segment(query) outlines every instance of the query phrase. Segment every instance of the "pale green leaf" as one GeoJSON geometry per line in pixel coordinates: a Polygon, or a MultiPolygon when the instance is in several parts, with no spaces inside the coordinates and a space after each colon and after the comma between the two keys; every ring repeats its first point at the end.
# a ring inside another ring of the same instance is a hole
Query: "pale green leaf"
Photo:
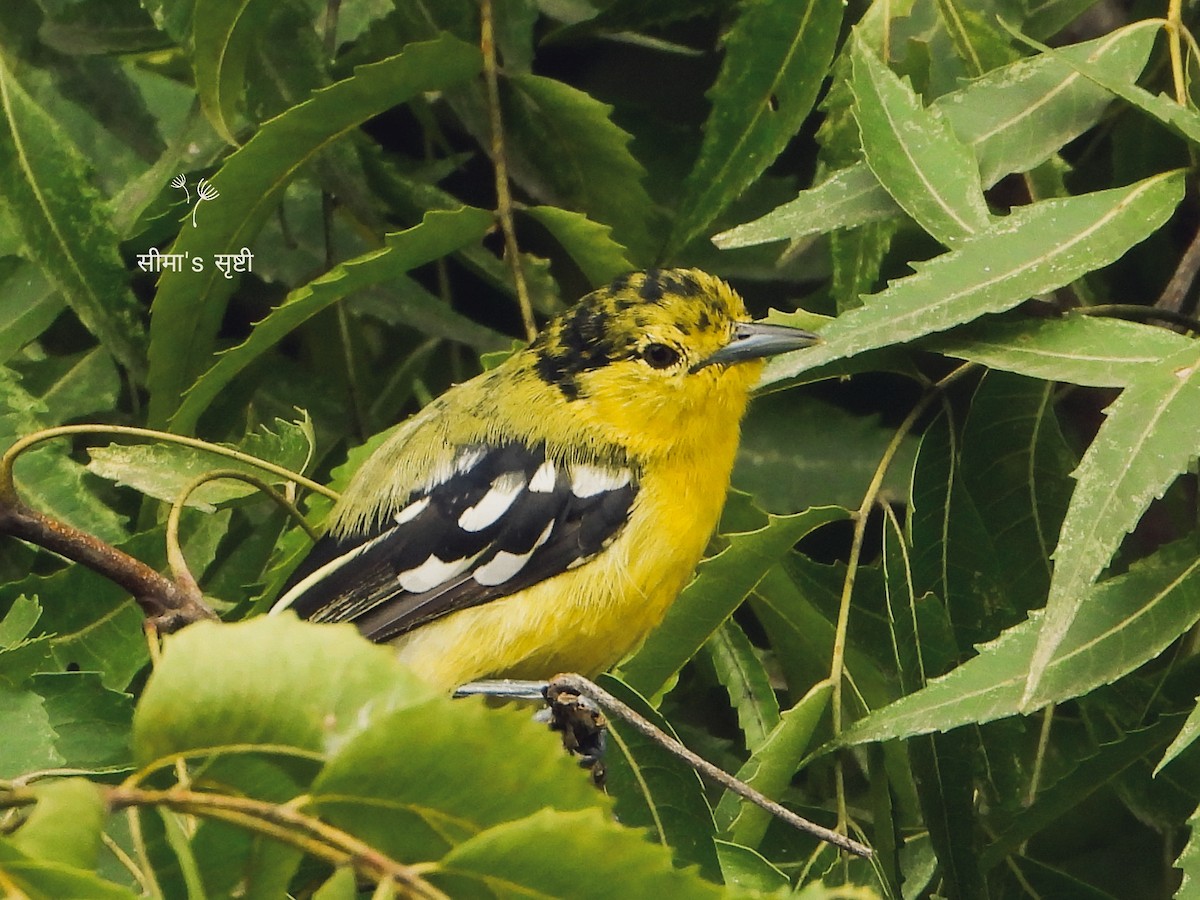
{"type": "Polygon", "coordinates": [[[955,137],[947,119],[936,107],[924,108],[911,86],[892,73],[862,40],[854,37],[852,88],[865,161],[880,183],[906,212],[943,244],[955,245],[988,227],[991,219],[980,186],[977,163],[971,150],[955,137]]]}
{"type": "MultiPolygon", "coordinates": [[[[959,90],[938,98],[931,107],[944,113],[958,139],[969,147],[977,159],[982,186],[990,187],[1008,172],[1025,172],[1049,158],[1065,144],[1094,125],[1112,100],[1112,92],[1091,82],[1067,62],[1071,60],[1092,60],[1120,83],[1132,83],[1144,67],[1154,40],[1154,30],[1137,24],[1097,39],[1065,48],[1056,55],[1044,54],[995,70],[959,90]]],[[[713,238],[720,247],[728,249],[776,240],[795,239],[837,228],[846,228],[895,215],[899,209],[864,162],[835,171],[819,184],[761,218],[729,230],[713,238]]]]}
{"type": "Polygon", "coordinates": [[[1124,387],[1168,356],[1192,343],[1187,337],[1163,328],[1115,319],[1073,314],[1063,318],[1032,318],[1016,321],[973,323],[934,337],[923,343],[925,347],[945,355],[1044,380],[1098,387],[1124,387]]]}
{"type": "Polygon", "coordinates": [[[82,778],[70,778],[36,784],[33,789],[36,802],[29,817],[12,837],[12,845],[29,856],[49,862],[54,862],[84,870],[94,870],[98,859],[106,810],[103,797],[98,786],[82,778]]]}
{"type": "Polygon", "coordinates": [[[1114,260],[1148,236],[1164,222],[1181,199],[1183,181],[1180,172],[1170,172],[1123,187],[1062,199],[1045,200],[1020,208],[954,250],[916,266],[916,274],[893,282],[886,290],[864,299],[864,306],[845,312],[822,330],[823,344],[770,360],[760,385],[793,377],[815,366],[876,348],[904,342],[1013,307],[1029,298],[1062,286],[1114,260]]]}
{"type": "Polygon", "coordinates": [[[1054,571],[1038,644],[1029,673],[1028,700],[1042,693],[1037,687],[1049,661],[1078,613],[1090,586],[1112,558],[1125,534],[1135,526],[1145,510],[1194,459],[1200,446],[1200,347],[1193,342],[1147,370],[1131,383],[1109,409],[1107,417],[1074,474],[1077,481],[1054,553],[1054,571]]]}
{"type": "Polygon", "coordinates": [[[779,707],[769,676],[752,643],[735,620],[730,619],[725,621],[707,642],[705,646],[718,680],[729,695],[730,704],[736,713],[747,749],[752,751],[758,748],[779,721],[779,707]]]}
{"type": "Polygon", "coordinates": [[[647,842],[640,831],[622,828],[598,810],[567,812],[547,810],[488,829],[455,847],[439,861],[439,870],[467,880],[458,896],[474,895],[484,890],[514,897],[570,897],[574,900],[606,900],[623,897],[668,897],[677,900],[723,897],[720,887],[702,879],[694,870],[676,869],[666,849],[647,842]]]}
{"type": "MultiPolygon", "coordinates": [[[[89,449],[91,460],[87,467],[90,472],[171,504],[181,497],[185,488],[198,477],[215,469],[230,469],[254,476],[273,484],[283,484],[285,479],[248,462],[210,453],[201,449],[169,443],[122,445],[115,444],[89,449]]],[[[302,472],[312,452],[311,437],[304,425],[276,420],[274,432],[263,426],[260,431],[249,436],[242,447],[230,447],[296,472],[302,472]]],[[[207,482],[188,494],[187,505],[212,512],[216,505],[255,494],[259,488],[246,482],[234,479],[221,479],[207,482]]]]}
{"type": "MultiPolygon", "coordinates": [[[[828,708],[832,691],[832,682],[822,681],[815,685],[790,709],[784,712],[777,725],[736,774],[738,778],[770,798],[778,800],[791,781],[807,752],[817,727],[828,708]]],[[[717,824],[722,833],[737,843],[753,847],[760,843],[771,821],[771,814],[728,790],[722,796],[715,810],[717,824]]]]}
{"type": "Polygon", "coordinates": [[[63,296],[40,269],[22,261],[0,285],[0,364],[6,362],[23,347],[43,333],[63,310],[65,303],[63,296]]]}
{"type": "MultiPolygon", "coordinates": [[[[1094,586],[1047,668],[1034,697],[1037,705],[1072,698],[1114,681],[1153,658],[1200,619],[1200,561],[1193,545],[1185,541],[1164,549],[1122,575],[1094,586]]],[[[1029,618],[978,649],[980,654],[917,692],[904,697],[854,723],[839,739],[838,745],[851,745],[947,730],[969,723],[982,723],[1020,713],[1026,679],[1043,615],[1037,610],[1029,618]]]]}

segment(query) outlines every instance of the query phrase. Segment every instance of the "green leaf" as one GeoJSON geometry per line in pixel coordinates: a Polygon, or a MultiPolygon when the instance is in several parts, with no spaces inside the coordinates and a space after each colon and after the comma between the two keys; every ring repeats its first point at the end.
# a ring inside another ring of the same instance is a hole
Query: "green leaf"
{"type": "MultiPolygon", "coordinates": [[[[198,448],[168,443],[132,445],[113,445],[91,448],[88,470],[94,474],[171,504],[182,495],[185,488],[198,477],[217,468],[240,471],[274,484],[283,484],[286,480],[253,464],[210,453],[198,448]]],[[[276,419],[274,432],[263,426],[239,446],[221,444],[296,472],[303,471],[313,451],[310,434],[298,424],[276,419]]],[[[256,494],[259,490],[253,485],[233,478],[207,482],[189,494],[186,505],[212,513],[217,505],[256,494]]]]}
{"type": "MultiPolygon", "coordinates": [[[[71,457],[69,443],[55,441],[21,454],[14,467],[14,480],[19,496],[30,506],[111,542],[123,540],[127,535],[124,519],[95,496],[86,480],[84,468],[71,457]]],[[[0,446],[8,447],[20,438],[59,423],[51,418],[45,402],[28,394],[9,370],[0,369],[0,446]]]]}
{"type": "Polygon", "coordinates": [[[802,192],[796,199],[778,207],[760,218],[714,235],[712,241],[719,249],[734,249],[778,240],[795,239],[854,226],[898,215],[902,211],[865,162],[837,170],[816,186],[802,192]]]}
{"type": "Polygon", "coordinates": [[[109,222],[104,202],[90,182],[90,170],[85,157],[65,136],[51,117],[26,93],[7,66],[0,61],[0,194],[11,211],[29,255],[58,288],[76,315],[114,357],[140,381],[145,375],[145,337],[137,304],[129,289],[127,275],[117,250],[118,239],[109,222]]]}
{"type": "Polygon", "coordinates": [[[581,900],[659,896],[685,900],[722,897],[722,889],[700,878],[694,871],[676,869],[665,849],[647,842],[639,832],[616,825],[598,810],[571,812],[544,810],[527,817],[488,829],[454,848],[440,860],[437,870],[466,880],[471,889],[453,893],[459,896],[474,895],[483,889],[504,896],[572,897],[581,900]]]}
{"type": "MultiPolygon", "coordinates": [[[[832,683],[826,680],[816,684],[790,709],[783,713],[780,721],[735,776],[770,798],[778,800],[790,783],[807,751],[817,726],[827,710],[832,692],[832,683]]],[[[726,790],[716,808],[715,815],[719,830],[736,843],[753,847],[761,842],[771,821],[771,814],[737,795],[726,790]]]]}
{"type": "Polygon", "coordinates": [[[51,725],[42,697],[31,690],[12,688],[0,685],[0,722],[4,722],[8,737],[0,745],[0,779],[11,779],[31,771],[60,766],[65,762],[55,748],[56,734],[51,725]]]}
{"type": "Polygon", "coordinates": [[[587,775],[563,751],[559,738],[521,709],[490,710],[481,699],[451,700],[445,697],[434,697],[385,713],[376,713],[370,726],[348,740],[334,752],[308,791],[322,818],[397,859],[436,859],[460,842],[484,830],[548,807],[566,811],[607,805],[605,797],[593,788],[587,775]],[[479,764],[463,766],[465,759],[479,764]]]}
{"type": "Polygon", "coordinates": [[[822,331],[823,343],[800,352],[776,357],[767,364],[760,386],[791,378],[815,366],[880,347],[903,342],[1016,306],[1026,299],[1062,286],[1116,259],[1145,238],[1166,220],[1181,198],[1182,180],[1179,172],[1154,176],[1128,187],[1094,192],[1075,197],[1037,202],[1018,209],[952,251],[916,266],[916,274],[893,282],[887,289],[864,300],[864,305],[839,316],[822,331]]]}
{"type": "Polygon", "coordinates": [[[1176,861],[1176,868],[1182,870],[1183,875],[1182,882],[1176,894],[1179,898],[1192,898],[1200,884],[1200,807],[1197,808],[1188,819],[1187,824],[1190,829],[1190,834],[1186,844],[1176,861]]]}
{"type": "Polygon", "coordinates": [[[650,697],[661,691],[673,674],[694,656],[714,632],[732,613],[768,570],[802,537],[824,524],[844,518],[848,512],[840,508],[824,507],[785,517],[771,516],[767,525],[757,531],[729,535],[729,546],[717,555],[700,563],[695,577],[669,609],[662,624],[652,633],[635,655],[620,665],[617,674],[642,695],[650,697]]]}
{"type": "Polygon", "coordinates": [[[62,900],[66,898],[86,898],[90,900],[137,900],[138,894],[100,878],[92,873],[56,862],[30,858],[13,847],[10,841],[0,841],[0,872],[6,885],[10,888],[10,895],[25,900],[62,900]]]}
{"type": "Polygon", "coordinates": [[[1015,373],[1042,379],[1096,387],[1125,387],[1151,368],[1161,365],[1163,359],[1191,343],[1187,337],[1163,328],[1115,319],[1081,315],[1073,315],[1056,319],[1034,318],[1012,321],[984,321],[963,326],[943,335],[937,335],[923,343],[924,347],[946,355],[1015,373]]]}
{"type": "Polygon", "coordinates": [[[435,41],[410,45],[393,57],[356,69],[353,76],[314,93],[310,99],[266,123],[245,146],[231,156],[210,182],[220,195],[205,205],[204,227],[191,228],[185,225],[171,250],[192,261],[201,260],[205,268],[197,274],[188,265],[181,271],[165,270],[160,278],[151,327],[150,367],[151,421],[161,426],[174,413],[185,391],[210,363],[214,340],[235,281],[225,278],[212,261],[215,254],[237,252],[250,242],[276,206],[288,184],[315,154],[371,117],[426,91],[437,90],[471,77],[481,66],[478,50],[446,35],[435,41]]]}
{"type": "Polygon", "coordinates": [[[40,269],[22,261],[0,285],[0,364],[5,363],[27,344],[43,333],[63,310],[65,304],[63,296],[40,269]]]}
{"type": "Polygon", "coordinates": [[[192,33],[192,59],[197,90],[206,116],[220,135],[230,144],[238,144],[234,134],[234,120],[245,91],[245,73],[247,61],[266,24],[271,5],[263,0],[195,0],[192,33]]]}
{"type": "Polygon", "coordinates": [[[956,138],[947,119],[937,107],[924,108],[909,84],[894,75],[860,38],[852,38],[854,113],[859,126],[864,158],[881,185],[911,217],[943,244],[955,245],[988,227],[991,220],[980,186],[977,163],[971,150],[956,138]]]}
{"type": "Polygon", "coordinates": [[[728,886],[766,894],[790,888],[790,879],[763,856],[750,848],[734,843],[719,840],[715,842],[724,881],[728,886]]]}
{"type": "MultiPolygon", "coordinates": [[[[968,146],[977,159],[982,186],[989,188],[1007,173],[1027,171],[1048,159],[1065,144],[1094,125],[1112,101],[1112,93],[1086,79],[1067,60],[1092,60],[1122,83],[1132,83],[1144,67],[1153,44],[1154,30],[1135,25],[1091,41],[1064,48],[1057,55],[1044,54],[995,70],[958,91],[939,97],[931,107],[944,113],[957,139],[968,146]]],[[[727,250],[774,240],[795,239],[837,228],[845,228],[896,215],[899,208],[864,162],[834,171],[823,182],[762,217],[717,235],[713,241],[727,250]]]]}
{"type": "Polygon", "coordinates": [[[1200,704],[1194,707],[1170,745],[1156,765],[1152,775],[1157,776],[1164,768],[1192,745],[1200,735],[1200,704]]]}
{"type": "Polygon", "coordinates": [[[524,209],[523,213],[537,220],[555,237],[579,267],[592,286],[597,287],[607,284],[617,277],[631,271],[634,267],[625,256],[625,249],[611,238],[611,228],[592,221],[580,213],[548,206],[535,206],[524,209]]]}
{"type": "Polygon", "coordinates": [[[374,717],[427,700],[432,692],[396,662],[389,648],[369,645],[351,625],[327,626],[298,622],[291,614],[255,618],[238,624],[198,623],[168,638],[161,661],[148,681],[134,715],[132,744],[140,765],[182,752],[213,751],[224,746],[274,745],[307,756],[332,752],[368,725],[374,717]]]}
{"type": "Polygon", "coordinates": [[[755,751],[779,721],[779,706],[767,671],[750,640],[734,619],[727,619],[708,641],[705,646],[719,681],[729,695],[731,705],[736,713],[747,749],[755,751]]]}
{"type": "MultiPolygon", "coordinates": [[[[678,757],[618,717],[607,718],[606,790],[616,801],[613,813],[616,820],[629,827],[646,829],[650,840],[669,848],[679,866],[696,865],[703,877],[716,881],[720,874],[713,842],[715,825],[699,774],[678,757]]],[[[642,697],[617,678],[603,673],[596,682],[668,735],[679,739],[669,722],[642,697]]]]}
{"type": "MultiPolygon", "coordinates": [[[[882,425],[879,416],[853,415],[841,407],[795,390],[754,399],[745,422],[732,480],[734,487],[754,495],[756,504],[770,513],[789,514],[814,506],[836,505],[851,508],[858,506],[895,431],[882,425]],[[804,447],[803,455],[796,452],[796,447],[804,447]]],[[[911,437],[904,440],[885,478],[884,489],[900,495],[907,493],[907,482],[917,444],[911,437]]]]}
{"type": "Polygon", "coordinates": [[[1036,651],[1031,661],[1026,698],[1031,704],[1047,666],[1076,617],[1090,586],[1112,558],[1125,534],[1134,527],[1147,507],[1191,462],[1200,443],[1200,347],[1193,343],[1165,358],[1130,384],[1108,410],[1107,417],[1074,474],[1077,481],[1054,553],[1055,566],[1036,651]]]}
{"type": "MultiPolygon", "coordinates": [[[[1069,699],[1116,680],[1154,657],[1200,619],[1200,562],[1193,543],[1185,541],[1169,546],[1131,568],[1129,572],[1094,586],[1047,668],[1034,697],[1038,705],[1069,699]]],[[[838,745],[851,745],[947,730],[969,723],[982,723],[1018,714],[1043,613],[1036,611],[1029,618],[978,649],[980,654],[927,686],[859,720],[840,737],[838,745]]]]}
{"type": "Polygon", "coordinates": [[[310,282],[294,290],[262,320],[256,324],[252,333],[242,344],[221,354],[217,361],[194,384],[171,420],[172,429],[184,432],[193,430],[201,414],[244,369],[276,346],[279,342],[301,324],[354,292],[397,277],[420,265],[445,256],[465,245],[477,243],[494,224],[492,213],[471,207],[464,207],[453,211],[431,210],[421,223],[407,230],[386,235],[383,247],[342,263],[310,282]]]}
{"type": "Polygon", "coordinates": [[[981,856],[980,863],[985,870],[996,866],[1036,834],[1043,833],[1052,823],[1069,810],[1078,809],[1086,799],[1114,781],[1123,771],[1142,762],[1169,741],[1179,726],[1178,716],[1165,716],[1151,726],[1132,730],[1115,740],[1101,744],[1092,755],[1080,762],[1070,773],[1048,789],[1041,791],[1033,804],[1023,809],[1008,822],[998,822],[999,827],[981,856]]]}
{"type": "Polygon", "coordinates": [[[841,0],[762,0],[741,6],[738,17],[725,39],[725,57],[718,79],[708,95],[713,105],[706,124],[700,155],[684,184],[684,195],[665,256],[670,258],[699,234],[772,163],[809,114],[834,53],[844,10],[841,0]]]}
{"type": "Polygon", "coordinates": [[[518,154],[510,161],[514,177],[542,202],[566,209],[575,209],[595,221],[612,227],[613,239],[643,263],[647,262],[654,243],[646,223],[653,204],[642,182],[646,173],[627,147],[632,137],[611,120],[612,107],[563,82],[537,75],[517,74],[501,81],[501,103],[506,133],[518,154]]]}
{"type": "Polygon", "coordinates": [[[129,767],[130,763],[129,734],[133,708],[131,695],[104,687],[99,674],[94,672],[56,672],[36,675],[32,680],[32,688],[44,698],[46,711],[55,734],[55,749],[66,765],[73,768],[98,770],[129,767]]]}
{"type": "Polygon", "coordinates": [[[98,859],[106,811],[103,798],[97,786],[81,777],[37,783],[33,788],[36,803],[29,817],[11,838],[11,845],[32,858],[86,870],[95,869],[98,859]]]}

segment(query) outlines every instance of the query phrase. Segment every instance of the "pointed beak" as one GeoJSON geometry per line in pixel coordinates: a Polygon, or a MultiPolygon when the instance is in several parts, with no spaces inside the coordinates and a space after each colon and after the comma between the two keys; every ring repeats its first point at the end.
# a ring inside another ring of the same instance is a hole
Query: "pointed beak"
{"type": "Polygon", "coordinates": [[[816,334],[787,326],[756,322],[736,323],[733,337],[729,343],[692,367],[693,372],[712,364],[732,364],[749,360],[763,358],[814,345],[822,340],[816,334]]]}

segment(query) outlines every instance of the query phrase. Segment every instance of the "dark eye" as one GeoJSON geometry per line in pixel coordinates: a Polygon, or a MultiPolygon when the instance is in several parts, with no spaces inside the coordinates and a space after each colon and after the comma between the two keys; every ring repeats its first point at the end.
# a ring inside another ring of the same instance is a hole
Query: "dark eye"
{"type": "Polygon", "coordinates": [[[666,369],[677,363],[680,358],[679,352],[670,346],[662,343],[650,343],[641,352],[642,358],[654,369],[666,369]]]}

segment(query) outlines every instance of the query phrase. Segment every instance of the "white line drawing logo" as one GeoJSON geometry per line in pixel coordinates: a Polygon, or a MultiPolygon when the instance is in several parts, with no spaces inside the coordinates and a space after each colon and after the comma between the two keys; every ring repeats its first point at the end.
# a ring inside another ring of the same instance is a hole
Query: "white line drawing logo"
{"type": "Polygon", "coordinates": [[[192,221],[193,227],[196,227],[196,213],[201,203],[219,197],[219,191],[206,179],[201,178],[196,187],[197,193],[197,199],[192,212],[192,221]]]}
{"type": "Polygon", "coordinates": [[[185,200],[189,205],[191,201],[190,194],[187,188],[186,179],[185,175],[181,173],[177,175],[170,181],[170,186],[184,190],[185,195],[185,200]]]}
{"type": "MultiPolygon", "coordinates": [[[[219,192],[208,179],[201,178],[196,185],[197,198],[192,210],[192,226],[197,228],[196,214],[201,203],[206,201],[215,199],[220,196],[219,192]]],[[[187,188],[186,177],[183,173],[177,175],[171,180],[170,186],[184,190],[186,203],[191,203],[191,197],[187,188]]]]}

